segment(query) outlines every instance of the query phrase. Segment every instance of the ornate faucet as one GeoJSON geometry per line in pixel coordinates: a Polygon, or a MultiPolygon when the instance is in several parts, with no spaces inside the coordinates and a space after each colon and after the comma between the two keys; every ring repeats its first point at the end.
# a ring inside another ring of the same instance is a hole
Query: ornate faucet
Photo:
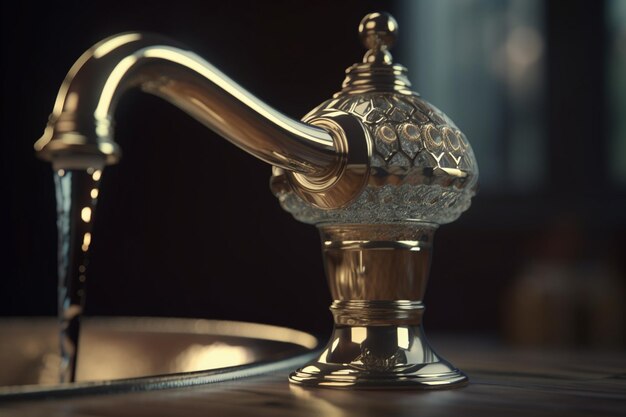
{"type": "Polygon", "coordinates": [[[444,113],[412,91],[405,66],[393,63],[389,49],[396,39],[398,23],[387,13],[371,13],[360,22],[359,34],[367,50],[362,62],[348,68],[342,90],[310,112],[300,121],[292,120],[257,99],[202,58],[178,44],[158,36],[140,33],[126,33],[108,38],[85,52],[71,68],[60,90],[44,135],[34,144],[39,156],[51,162],[56,170],[99,169],[120,159],[120,150],[114,139],[113,114],[118,97],[133,86],[169,101],[240,148],[273,166],[271,188],[285,210],[302,222],[316,225],[320,229],[325,268],[333,300],[331,307],[336,327],[329,343],[318,358],[290,375],[290,382],[310,386],[346,388],[443,388],[466,384],[467,377],[435,353],[424,337],[421,323],[424,307],[422,303],[430,266],[433,236],[438,225],[455,221],[469,206],[477,186],[478,170],[473,152],[465,136],[444,113]]]}

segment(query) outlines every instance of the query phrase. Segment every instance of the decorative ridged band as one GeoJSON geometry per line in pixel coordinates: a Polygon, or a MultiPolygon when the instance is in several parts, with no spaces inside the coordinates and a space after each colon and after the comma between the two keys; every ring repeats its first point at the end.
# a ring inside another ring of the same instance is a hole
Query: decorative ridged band
{"type": "Polygon", "coordinates": [[[407,69],[403,66],[399,64],[388,65],[378,64],[360,63],[352,66],[346,70],[346,77],[342,85],[342,90],[334,95],[335,98],[345,95],[363,94],[370,92],[396,92],[409,95],[419,95],[411,90],[411,84],[407,76],[407,69]]]}
{"type": "Polygon", "coordinates": [[[421,323],[424,307],[423,303],[419,301],[401,300],[388,301],[386,300],[351,300],[343,301],[335,300],[330,307],[337,325],[362,326],[391,325],[417,325],[421,323]]]}

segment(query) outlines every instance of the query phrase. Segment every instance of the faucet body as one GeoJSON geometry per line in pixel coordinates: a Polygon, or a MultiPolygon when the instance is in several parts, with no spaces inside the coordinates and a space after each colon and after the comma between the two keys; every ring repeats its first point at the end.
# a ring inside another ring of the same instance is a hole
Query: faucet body
{"type": "Polygon", "coordinates": [[[456,220],[468,207],[477,187],[478,170],[474,154],[466,138],[448,117],[411,90],[406,68],[393,62],[388,50],[395,39],[398,24],[388,13],[367,14],[358,30],[367,49],[363,61],[348,68],[342,90],[307,114],[302,122],[293,120],[264,104],[201,58],[178,44],[154,35],[127,33],[108,38],[90,49],[72,67],[60,91],[45,133],[35,146],[40,156],[52,162],[56,170],[98,168],[118,161],[121,152],[113,139],[113,117],[116,101],[128,88],[137,86],[172,103],[237,146],[273,166],[271,188],[285,210],[301,221],[316,225],[320,230],[325,266],[333,302],[331,308],[335,321],[334,333],[325,351],[315,360],[289,376],[292,383],[320,387],[349,388],[442,388],[462,385],[468,381],[464,374],[436,354],[424,338],[421,322],[424,307],[422,301],[429,273],[433,235],[438,225],[456,220]]]}

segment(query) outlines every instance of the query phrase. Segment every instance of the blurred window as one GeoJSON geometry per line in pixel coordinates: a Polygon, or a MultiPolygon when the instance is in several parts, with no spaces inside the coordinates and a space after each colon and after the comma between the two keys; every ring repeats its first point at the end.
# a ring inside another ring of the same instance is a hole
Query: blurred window
{"type": "Polygon", "coordinates": [[[547,156],[544,99],[545,55],[544,6],[541,0],[426,0],[414,1],[404,0],[399,4],[404,16],[409,16],[413,24],[401,26],[404,41],[404,49],[400,51],[415,88],[422,96],[448,114],[470,139],[479,163],[481,190],[491,192],[502,190],[518,192],[531,191],[539,187],[547,174],[547,156]]]}

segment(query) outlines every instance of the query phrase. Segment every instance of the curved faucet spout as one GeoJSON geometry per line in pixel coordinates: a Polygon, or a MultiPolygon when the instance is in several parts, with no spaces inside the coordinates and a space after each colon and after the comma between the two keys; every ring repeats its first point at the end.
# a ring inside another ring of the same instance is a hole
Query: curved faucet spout
{"type": "Polygon", "coordinates": [[[34,146],[42,158],[53,161],[57,168],[83,168],[115,163],[119,159],[120,151],[113,138],[113,115],[118,98],[129,88],[137,86],[172,103],[243,150],[272,165],[312,177],[322,177],[342,163],[343,156],[327,131],[289,118],[263,103],[202,58],[178,44],[156,35],[140,33],[123,33],[109,38],[95,45],[81,56],[70,70],[62,85],[44,134],[34,146]]]}

